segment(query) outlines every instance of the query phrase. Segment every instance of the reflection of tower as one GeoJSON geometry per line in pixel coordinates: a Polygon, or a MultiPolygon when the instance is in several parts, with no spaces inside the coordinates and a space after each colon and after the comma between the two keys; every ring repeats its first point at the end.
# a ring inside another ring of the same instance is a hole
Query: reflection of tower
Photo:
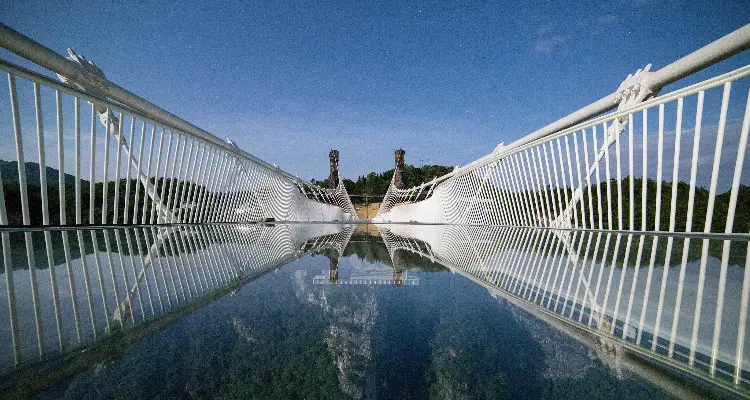
{"type": "Polygon", "coordinates": [[[394,268],[393,273],[393,280],[395,285],[400,286],[403,284],[403,278],[402,276],[404,271],[399,269],[394,268]]]}
{"type": "Polygon", "coordinates": [[[329,273],[329,282],[332,283],[336,283],[338,280],[339,275],[338,262],[338,257],[329,257],[330,262],[329,273]]]}
{"type": "Polygon", "coordinates": [[[395,151],[395,161],[394,180],[394,184],[396,188],[401,189],[405,189],[405,182],[403,176],[404,162],[405,156],[405,152],[402,148],[395,151]]]}
{"type": "Polygon", "coordinates": [[[339,173],[338,168],[339,158],[339,154],[338,150],[332,149],[329,153],[330,168],[329,183],[329,188],[334,189],[339,186],[339,173]]]}
{"type": "Polygon", "coordinates": [[[405,269],[404,266],[404,262],[401,255],[401,251],[394,251],[392,256],[393,270],[393,281],[395,285],[403,285],[403,277],[405,269]]]}

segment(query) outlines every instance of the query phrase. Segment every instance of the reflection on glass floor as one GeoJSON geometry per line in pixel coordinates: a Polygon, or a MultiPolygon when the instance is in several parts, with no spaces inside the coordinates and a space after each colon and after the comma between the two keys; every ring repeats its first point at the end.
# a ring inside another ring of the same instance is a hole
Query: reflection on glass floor
{"type": "Polygon", "coordinates": [[[355,226],[344,224],[226,224],[106,229],[51,230],[1,233],[4,267],[0,290],[6,308],[1,306],[0,351],[0,393],[21,380],[45,386],[44,377],[68,375],[122,352],[125,348],[222,296],[231,295],[247,282],[311,253],[328,257],[329,269],[306,279],[315,285],[344,284],[415,286],[426,277],[409,268],[415,265],[440,265],[486,288],[493,296],[500,297],[592,349],[596,356],[615,371],[631,371],[679,398],[704,393],[683,380],[726,394],[749,397],[748,355],[745,346],[749,291],[748,238],[740,236],[725,240],[546,229],[443,225],[380,225],[380,238],[387,249],[370,261],[338,266],[348,250],[355,226]]]}
{"type": "Polygon", "coordinates": [[[361,262],[355,263],[348,268],[341,269],[339,263],[343,251],[330,250],[322,253],[329,257],[330,265],[328,271],[323,271],[312,279],[314,284],[358,285],[381,285],[414,286],[419,285],[419,277],[415,271],[409,271],[408,260],[404,260],[402,253],[397,249],[389,247],[386,241],[389,258],[386,262],[361,262]]]}
{"type": "Polygon", "coordinates": [[[342,251],[353,231],[352,225],[253,224],[249,225],[193,225],[189,226],[23,232],[1,232],[5,278],[0,283],[0,290],[8,307],[0,307],[0,321],[6,321],[0,331],[0,372],[4,375],[75,350],[88,347],[111,338],[121,339],[119,331],[135,337],[147,335],[182,313],[230,292],[249,280],[308,254],[331,249],[342,251]]]}
{"type": "Polygon", "coordinates": [[[739,395],[748,396],[748,355],[745,348],[750,266],[748,262],[748,239],[744,237],[724,240],[549,229],[444,225],[427,228],[414,225],[381,225],[381,234],[390,247],[403,248],[429,258],[486,287],[493,295],[501,296],[541,318],[586,339],[600,355],[605,354],[618,369],[625,353],[641,356],[661,363],[663,367],[678,370],[739,395]]]}

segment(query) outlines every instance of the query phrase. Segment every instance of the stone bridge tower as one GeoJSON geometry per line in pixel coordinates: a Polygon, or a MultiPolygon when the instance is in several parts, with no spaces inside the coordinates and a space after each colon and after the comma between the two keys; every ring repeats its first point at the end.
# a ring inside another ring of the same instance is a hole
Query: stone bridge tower
{"type": "Polygon", "coordinates": [[[403,176],[404,162],[405,156],[405,152],[402,148],[395,151],[395,158],[394,181],[395,187],[399,189],[405,189],[405,182],[403,176]]]}
{"type": "Polygon", "coordinates": [[[329,153],[330,168],[329,183],[329,188],[334,189],[339,186],[339,170],[338,166],[339,162],[339,150],[332,149],[329,153]]]}

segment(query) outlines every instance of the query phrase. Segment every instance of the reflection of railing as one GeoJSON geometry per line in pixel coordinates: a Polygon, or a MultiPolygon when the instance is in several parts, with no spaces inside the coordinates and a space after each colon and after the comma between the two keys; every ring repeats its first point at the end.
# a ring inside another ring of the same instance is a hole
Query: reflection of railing
{"type": "Polygon", "coordinates": [[[359,275],[355,275],[353,271],[352,276],[345,278],[340,278],[333,280],[330,277],[329,271],[324,271],[319,275],[313,277],[313,284],[322,285],[385,285],[408,286],[415,286],[419,285],[419,277],[410,276],[409,271],[402,271],[401,275],[394,276],[389,268],[388,272],[382,271],[377,271],[384,273],[376,274],[372,274],[368,273],[359,275]]]}
{"type": "MultiPolygon", "coordinates": [[[[331,265],[328,271],[324,271],[320,274],[313,277],[313,284],[322,285],[382,285],[415,286],[419,285],[419,276],[415,274],[410,274],[398,260],[394,253],[395,249],[382,233],[386,230],[381,231],[381,237],[385,240],[392,264],[391,268],[384,264],[360,265],[354,266],[348,269],[348,277],[341,277],[339,269],[339,259],[343,255],[350,238],[354,231],[353,229],[346,229],[339,235],[348,235],[345,240],[337,240],[344,246],[328,246],[326,247],[337,251],[328,255],[331,261],[331,265]]],[[[337,237],[330,235],[320,241],[316,240],[308,242],[311,253],[318,246],[337,237]]]]}
{"type": "MultiPolygon", "coordinates": [[[[308,241],[303,248],[304,251],[308,253],[313,253],[325,250],[329,250],[333,251],[332,257],[340,258],[343,254],[354,232],[354,225],[345,225],[338,229],[336,233],[330,233],[324,236],[318,235],[313,239],[308,241]]],[[[313,225],[300,228],[306,231],[311,228],[312,232],[317,232],[320,227],[313,225]]]]}
{"type": "Polygon", "coordinates": [[[311,252],[327,249],[344,249],[353,229],[351,225],[252,224],[248,225],[225,224],[105,229],[44,230],[45,237],[63,244],[55,249],[48,247],[45,275],[30,255],[19,252],[29,232],[1,232],[5,279],[0,284],[0,296],[9,307],[0,309],[0,321],[7,321],[0,343],[7,351],[0,352],[0,372],[8,373],[31,363],[48,360],[82,347],[88,347],[120,331],[128,331],[144,323],[158,319],[268,270],[278,267],[311,252]],[[80,252],[77,259],[72,253],[71,248],[77,246],[80,252]],[[60,252],[64,252],[61,262],[56,262],[60,252]],[[29,268],[27,273],[19,268],[29,268]]]}
{"type": "Polygon", "coordinates": [[[396,222],[414,221],[426,222],[640,231],[693,231],[693,226],[704,232],[749,232],[745,222],[735,219],[738,199],[750,196],[741,186],[750,119],[750,103],[748,99],[748,66],[673,92],[654,97],[666,85],[750,47],[750,24],[698,51],[657,71],[650,71],[650,66],[628,77],[614,93],[562,119],[507,146],[500,145],[494,152],[433,181],[408,189],[389,188],[376,220],[396,222]],[[599,117],[595,116],[615,108],[615,112],[599,117]]]}
{"type": "Polygon", "coordinates": [[[96,66],[71,51],[71,57],[65,58],[0,23],[0,45],[58,74],[67,84],[63,84],[0,59],[0,69],[8,73],[9,105],[0,103],[0,107],[8,107],[10,124],[3,130],[9,134],[8,143],[15,143],[15,155],[8,149],[0,157],[16,161],[17,175],[0,177],[0,225],[127,224],[201,222],[240,222],[264,220],[343,220],[356,215],[344,187],[324,189],[302,180],[241,150],[229,140],[223,141],[108,81],[96,66]],[[48,151],[56,156],[56,162],[48,162],[48,151]],[[35,156],[26,151],[30,146],[36,150],[35,156]],[[38,168],[38,177],[31,171],[29,167],[38,168]],[[82,124],[90,123],[88,133],[82,124]],[[81,100],[90,104],[81,108],[81,100]],[[35,126],[34,136],[29,126],[35,126]],[[32,160],[39,165],[26,164],[32,160]]]}
{"type": "Polygon", "coordinates": [[[746,348],[748,301],[750,290],[750,250],[747,237],[734,240],[725,248],[722,240],[711,241],[709,245],[720,258],[708,257],[708,269],[701,253],[701,246],[690,245],[689,238],[618,233],[490,226],[440,226],[386,225],[387,236],[401,237],[400,242],[422,241],[410,250],[432,259],[483,284],[496,293],[532,308],[556,320],[590,333],[598,340],[616,344],[634,353],[662,363],[744,396],[750,394],[750,356],[746,348]],[[680,261],[671,256],[675,239],[688,255],[680,261]],[[732,255],[732,265],[728,265],[721,254],[732,255]],[[742,294],[729,296],[724,293],[742,294]]]}

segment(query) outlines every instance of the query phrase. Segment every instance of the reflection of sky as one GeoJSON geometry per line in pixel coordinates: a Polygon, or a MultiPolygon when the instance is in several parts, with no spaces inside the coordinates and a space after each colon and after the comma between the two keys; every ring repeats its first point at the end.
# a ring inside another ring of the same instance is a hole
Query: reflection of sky
{"type": "Polygon", "coordinates": [[[347,272],[353,276],[365,274],[368,275],[377,275],[392,276],[393,268],[388,265],[382,263],[376,262],[375,263],[364,260],[356,256],[347,256],[349,257],[344,257],[339,260],[339,265],[340,271],[344,271],[347,272]]]}

